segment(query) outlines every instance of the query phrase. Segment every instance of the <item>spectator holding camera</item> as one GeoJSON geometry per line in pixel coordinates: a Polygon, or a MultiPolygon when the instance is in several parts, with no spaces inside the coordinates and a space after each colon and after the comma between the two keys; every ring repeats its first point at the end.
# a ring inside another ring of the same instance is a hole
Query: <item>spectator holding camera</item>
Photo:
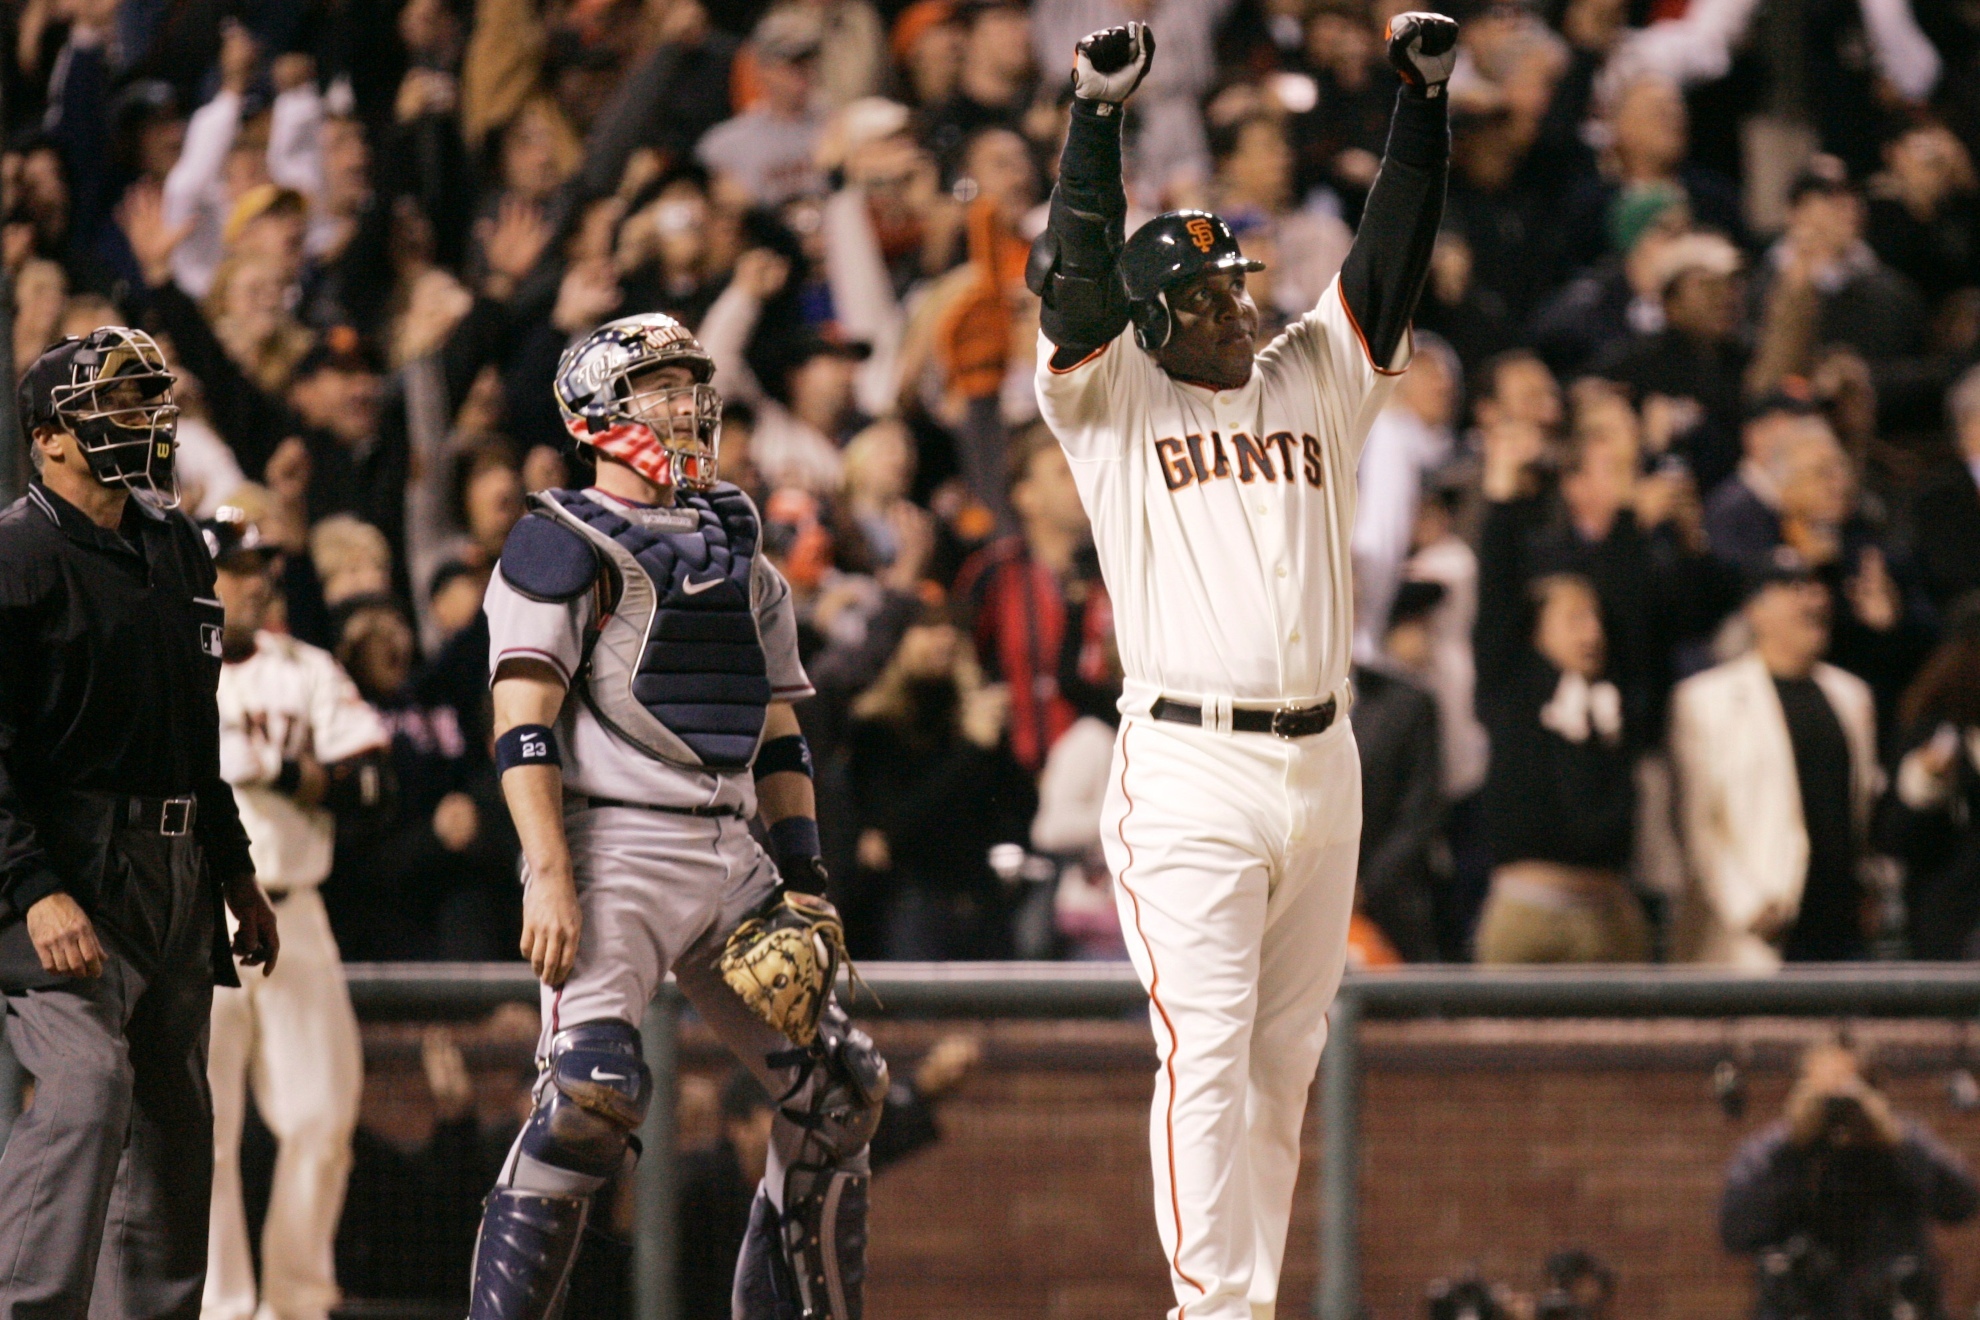
{"type": "Polygon", "coordinates": [[[1944,1315],[1928,1226],[1964,1222],[1980,1207],[1980,1187],[1963,1161],[1918,1124],[1898,1118],[1887,1097],[1866,1078],[1861,1061],[1845,1046],[1823,1043],[1806,1052],[1781,1121],[1747,1141],[1728,1169],[1720,1210],[1720,1234],[1728,1251],[1758,1256],[1757,1320],[1882,1320],[1903,1315],[1933,1320],[1944,1315]]]}

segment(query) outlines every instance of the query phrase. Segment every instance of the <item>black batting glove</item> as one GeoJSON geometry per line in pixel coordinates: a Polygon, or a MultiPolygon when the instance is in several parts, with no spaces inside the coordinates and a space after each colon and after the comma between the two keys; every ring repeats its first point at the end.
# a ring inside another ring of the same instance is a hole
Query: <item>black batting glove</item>
{"type": "Polygon", "coordinates": [[[1117,105],[1126,101],[1148,73],[1155,52],[1155,39],[1151,28],[1140,22],[1132,22],[1091,33],[1077,44],[1073,74],[1075,96],[1083,100],[1117,105]]]}
{"type": "Polygon", "coordinates": [[[1385,36],[1388,60],[1404,81],[1417,93],[1428,98],[1440,98],[1456,63],[1459,26],[1454,20],[1435,13],[1413,11],[1400,14],[1390,20],[1385,36]]]}

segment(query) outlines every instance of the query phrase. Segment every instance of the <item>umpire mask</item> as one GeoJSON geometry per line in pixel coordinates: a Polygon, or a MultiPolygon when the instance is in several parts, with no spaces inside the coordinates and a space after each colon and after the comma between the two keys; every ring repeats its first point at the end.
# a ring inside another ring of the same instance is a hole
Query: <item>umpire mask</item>
{"type": "Polygon", "coordinates": [[[174,508],[180,503],[174,468],[178,409],[172,400],[173,375],[154,340],[142,330],[106,325],[81,338],[67,337],[45,351],[29,369],[21,383],[19,403],[23,430],[30,436],[36,427],[55,427],[74,436],[95,477],[106,486],[122,486],[161,508],[174,508]]]}

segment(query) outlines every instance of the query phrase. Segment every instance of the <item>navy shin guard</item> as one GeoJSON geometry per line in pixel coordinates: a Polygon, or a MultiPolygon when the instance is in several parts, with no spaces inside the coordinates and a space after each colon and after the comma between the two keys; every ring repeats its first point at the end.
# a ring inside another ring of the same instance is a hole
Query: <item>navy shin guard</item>
{"type": "Polygon", "coordinates": [[[589,1206],[590,1197],[561,1197],[498,1186],[487,1199],[473,1264],[469,1320],[549,1320],[559,1304],[581,1241],[589,1206]]]}

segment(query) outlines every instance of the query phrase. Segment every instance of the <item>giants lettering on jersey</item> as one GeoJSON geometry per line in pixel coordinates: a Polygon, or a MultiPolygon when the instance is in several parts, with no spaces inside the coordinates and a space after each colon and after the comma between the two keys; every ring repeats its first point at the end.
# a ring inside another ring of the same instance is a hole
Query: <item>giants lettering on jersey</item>
{"type": "Polygon", "coordinates": [[[1295,481],[1302,477],[1314,489],[1324,489],[1324,471],[1320,441],[1309,433],[1296,437],[1289,431],[1276,431],[1257,441],[1241,431],[1231,435],[1229,451],[1221,434],[1213,429],[1207,437],[1192,433],[1181,439],[1166,437],[1155,441],[1158,463],[1168,489],[1173,492],[1195,483],[1203,484],[1235,475],[1241,483],[1295,481]]]}

